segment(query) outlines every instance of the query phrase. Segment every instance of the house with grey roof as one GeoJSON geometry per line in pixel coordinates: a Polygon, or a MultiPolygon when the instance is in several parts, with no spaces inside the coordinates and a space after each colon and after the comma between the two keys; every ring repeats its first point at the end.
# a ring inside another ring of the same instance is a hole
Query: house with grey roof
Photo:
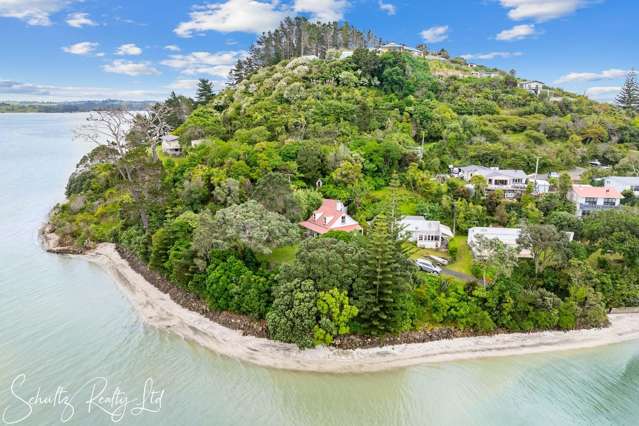
{"type": "Polygon", "coordinates": [[[161,144],[162,150],[165,154],[175,156],[179,156],[182,152],[181,147],[179,143],[179,138],[176,136],[170,135],[166,135],[161,138],[161,144]]]}
{"type": "Polygon", "coordinates": [[[431,221],[427,220],[422,216],[404,216],[398,223],[401,228],[401,236],[414,243],[421,248],[432,248],[437,249],[446,247],[449,240],[454,236],[452,230],[447,226],[437,221],[431,221]]]}
{"type": "Polygon", "coordinates": [[[615,176],[604,177],[604,187],[611,187],[622,193],[629,190],[633,192],[635,196],[639,196],[639,177],[615,176]]]}
{"type": "Polygon", "coordinates": [[[488,167],[473,165],[453,169],[453,174],[469,182],[473,176],[481,175],[486,179],[488,191],[502,190],[506,198],[515,198],[521,195],[525,190],[527,186],[528,177],[523,170],[505,169],[501,169],[497,167],[488,167]]]}

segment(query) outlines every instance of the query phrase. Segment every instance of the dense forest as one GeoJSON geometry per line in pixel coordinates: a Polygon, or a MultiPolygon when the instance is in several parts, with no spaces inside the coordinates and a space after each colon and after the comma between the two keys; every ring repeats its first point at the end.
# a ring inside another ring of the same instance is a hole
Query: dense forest
{"type": "MultiPolygon", "coordinates": [[[[262,37],[265,59],[245,79],[215,95],[202,92],[189,115],[184,100],[174,97],[145,116],[129,117],[115,112],[91,118],[85,135],[91,140],[92,129],[114,121],[128,121],[132,130],[113,135],[83,159],[67,185],[68,200],[55,208],[50,221],[65,244],[88,248],[106,240],[121,245],[178,286],[204,300],[212,310],[234,312],[266,322],[271,338],[307,347],[331,343],[343,334],[381,336],[450,327],[477,333],[595,327],[607,324],[606,310],[614,307],[639,305],[639,209],[633,196],[626,196],[623,207],[577,218],[566,196],[571,184],[567,173],[552,181],[555,192],[535,197],[531,187],[518,199],[506,199],[501,191],[486,192],[486,182],[475,178],[472,192],[463,180],[445,175],[449,165],[481,164],[534,171],[537,158],[542,172],[564,172],[578,166],[585,168],[582,179],[586,183],[604,174],[629,175],[639,168],[639,121],[634,112],[547,87],[539,97],[519,87],[512,72],[480,77],[459,58],[437,62],[400,53],[381,53],[359,48],[347,59],[320,53],[325,58],[293,57],[309,53],[297,45],[290,51],[271,50],[275,34],[262,37]],[[422,253],[402,238],[397,222],[401,215],[421,215],[454,227],[456,236],[440,255],[449,259],[451,267],[477,278],[465,281],[420,272],[411,260],[422,253]],[[504,246],[494,245],[490,258],[473,260],[464,239],[468,228],[489,225],[523,227],[519,245],[532,253],[532,259],[520,259],[504,246]],[[340,199],[364,229],[362,233],[331,232],[317,238],[306,238],[297,223],[309,217],[325,198],[340,199]],[[159,152],[158,137],[169,131],[178,136],[183,154],[172,158],[159,152]],[[607,169],[587,167],[594,157],[606,164],[607,169]],[[575,239],[569,242],[564,231],[574,232],[575,239]]],[[[345,46],[341,35],[335,47],[356,47],[370,42],[362,34],[345,46]]],[[[325,34],[346,34],[346,24],[325,34]]],[[[302,25],[309,24],[293,20],[282,27],[302,25]]]]}
{"type": "Polygon", "coordinates": [[[132,111],[143,111],[149,108],[154,102],[148,101],[132,101],[110,100],[103,100],[101,101],[81,101],[59,102],[0,102],[0,113],[30,113],[34,112],[43,113],[64,113],[87,112],[99,110],[126,109],[132,111]]]}

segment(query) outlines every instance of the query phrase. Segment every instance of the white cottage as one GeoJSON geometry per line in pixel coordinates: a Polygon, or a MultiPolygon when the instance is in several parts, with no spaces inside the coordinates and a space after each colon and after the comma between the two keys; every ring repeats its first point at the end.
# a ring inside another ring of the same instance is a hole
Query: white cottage
{"type": "Polygon", "coordinates": [[[398,223],[402,228],[402,236],[415,243],[419,248],[432,248],[437,249],[446,247],[449,240],[454,236],[452,230],[447,226],[442,224],[438,221],[428,221],[422,216],[404,216],[398,223]]]}
{"type": "Polygon", "coordinates": [[[604,186],[609,187],[615,188],[618,192],[622,193],[629,190],[633,192],[635,196],[639,196],[639,177],[612,176],[604,178],[604,186]]]}
{"type": "Polygon", "coordinates": [[[615,188],[606,186],[602,187],[596,187],[589,185],[582,185],[574,184],[567,195],[568,200],[575,204],[576,208],[576,216],[582,217],[596,211],[616,208],[620,206],[621,199],[623,198],[622,194],[615,188]]]}

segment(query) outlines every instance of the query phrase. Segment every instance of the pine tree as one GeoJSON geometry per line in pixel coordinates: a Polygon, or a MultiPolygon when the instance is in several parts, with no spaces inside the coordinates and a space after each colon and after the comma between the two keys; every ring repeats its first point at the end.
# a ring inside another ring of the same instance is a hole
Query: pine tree
{"type": "Polygon", "coordinates": [[[365,244],[367,256],[365,263],[362,268],[363,279],[361,284],[354,289],[354,298],[360,313],[358,321],[366,332],[376,335],[397,331],[400,326],[402,297],[407,287],[408,280],[404,269],[405,265],[401,244],[397,238],[394,223],[387,215],[381,214],[375,220],[370,230],[365,244]]]}
{"type": "Polygon", "coordinates": [[[627,74],[625,82],[619,94],[616,99],[616,101],[619,106],[627,111],[634,112],[639,112],[639,84],[637,81],[636,71],[632,70],[627,74]]]}
{"type": "Polygon", "coordinates": [[[209,102],[214,96],[213,91],[213,86],[211,81],[207,79],[199,79],[196,96],[196,102],[199,104],[205,104],[209,102]]]}

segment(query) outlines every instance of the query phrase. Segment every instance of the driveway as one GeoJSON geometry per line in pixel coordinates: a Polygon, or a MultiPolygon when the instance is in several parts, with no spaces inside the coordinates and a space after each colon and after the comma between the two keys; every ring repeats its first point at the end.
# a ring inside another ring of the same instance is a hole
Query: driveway
{"type": "Polygon", "coordinates": [[[465,274],[460,272],[454,271],[450,269],[444,268],[442,266],[442,274],[446,275],[451,276],[467,283],[474,282],[476,281],[476,278],[470,275],[465,274]]]}

